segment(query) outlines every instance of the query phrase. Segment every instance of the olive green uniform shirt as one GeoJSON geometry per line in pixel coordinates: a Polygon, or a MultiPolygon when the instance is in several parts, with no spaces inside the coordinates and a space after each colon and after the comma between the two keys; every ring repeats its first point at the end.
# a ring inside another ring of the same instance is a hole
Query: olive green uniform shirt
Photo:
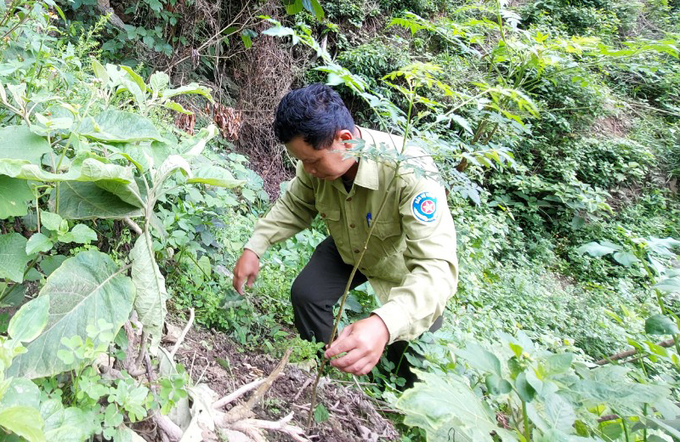
{"type": "MultiPolygon", "coordinates": [[[[354,265],[361,252],[371,223],[375,222],[375,227],[359,269],[368,279],[383,305],[374,312],[385,322],[390,335],[390,342],[414,339],[427,330],[444,311],[446,303],[456,290],[458,269],[455,230],[443,186],[430,177],[438,171],[431,157],[415,146],[408,146],[405,152],[408,166],[401,165],[399,176],[391,188],[386,188],[395,174],[394,165],[361,158],[351,191],[346,190],[341,179],[327,182],[305,173],[302,162],[298,163],[295,177],[267,215],[256,223],[253,235],[245,246],[260,256],[273,244],[287,239],[309,226],[318,213],[325,222],[343,260],[347,265],[354,265]],[[376,219],[381,202],[387,196],[382,214],[376,219]],[[415,170],[429,172],[424,174],[415,170]]],[[[404,139],[376,131],[360,128],[361,138],[369,145],[400,150],[404,139]]]]}

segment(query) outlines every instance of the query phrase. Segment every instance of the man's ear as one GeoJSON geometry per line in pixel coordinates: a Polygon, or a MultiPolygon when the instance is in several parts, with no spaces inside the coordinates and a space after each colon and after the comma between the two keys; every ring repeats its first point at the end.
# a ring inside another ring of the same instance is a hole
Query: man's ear
{"type": "Polygon", "coordinates": [[[351,130],[343,129],[338,131],[337,130],[335,139],[341,143],[345,144],[346,148],[350,149],[350,148],[354,147],[354,144],[346,144],[347,142],[355,139],[354,135],[351,130]]]}

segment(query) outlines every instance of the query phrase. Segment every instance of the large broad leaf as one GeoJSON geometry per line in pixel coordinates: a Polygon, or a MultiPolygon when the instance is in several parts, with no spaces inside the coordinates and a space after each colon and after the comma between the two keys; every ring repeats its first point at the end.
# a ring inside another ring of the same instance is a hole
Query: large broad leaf
{"type": "Polygon", "coordinates": [[[134,113],[127,112],[116,110],[111,110],[100,113],[96,118],[89,117],[85,119],[81,125],[79,132],[82,135],[98,141],[120,143],[153,140],[163,141],[163,137],[161,136],[152,122],[144,117],[134,113]]]}
{"type": "Polygon", "coordinates": [[[131,253],[132,265],[132,278],[137,291],[137,295],[134,306],[143,325],[145,330],[151,334],[153,342],[158,343],[160,339],[166,311],[167,292],[164,278],[160,271],[155,259],[152,247],[152,240],[150,232],[146,231],[143,235],[138,238],[131,253]]]}
{"type": "Polygon", "coordinates": [[[575,401],[581,402],[585,408],[597,406],[604,404],[624,415],[641,415],[644,404],[654,405],[670,396],[670,391],[666,386],[647,384],[640,384],[631,379],[627,374],[629,370],[622,366],[608,365],[581,373],[587,376],[569,388],[576,394],[575,401]]]}
{"type": "Polygon", "coordinates": [[[586,253],[594,257],[601,257],[621,250],[621,247],[615,244],[605,241],[600,243],[596,242],[591,242],[577,248],[577,252],[582,254],[586,253]]]}
{"type": "Polygon", "coordinates": [[[201,183],[216,186],[231,188],[242,185],[246,181],[235,179],[229,170],[216,166],[208,165],[200,168],[194,172],[194,176],[186,181],[189,183],[201,183]]]}
{"type": "Polygon", "coordinates": [[[18,378],[10,378],[8,387],[0,400],[0,410],[18,406],[33,408],[40,408],[41,393],[37,385],[28,379],[18,378]]]}
{"type": "Polygon", "coordinates": [[[86,182],[95,181],[100,182],[100,181],[124,184],[130,183],[133,179],[133,175],[131,169],[126,167],[104,162],[94,158],[78,158],[73,161],[69,170],[67,173],[54,173],[43,170],[39,165],[32,164],[25,160],[7,159],[0,159],[0,174],[15,178],[27,180],[49,182],[79,181],[86,182]]]}
{"type": "Polygon", "coordinates": [[[51,151],[50,146],[46,139],[31,132],[27,126],[8,126],[0,129],[0,158],[21,159],[26,160],[34,164],[40,164],[42,155],[51,151]]]}
{"type": "Polygon", "coordinates": [[[21,406],[16,406],[0,411],[0,427],[3,427],[31,442],[42,442],[46,440],[42,430],[44,424],[41,416],[38,410],[34,408],[21,406]]]}
{"type": "Polygon", "coordinates": [[[61,341],[62,337],[80,336],[84,342],[87,338],[86,327],[102,319],[113,325],[112,332],[114,336],[130,315],[134,299],[135,289],[130,278],[126,277],[108,255],[95,251],[87,251],[67,260],[48,278],[46,284],[40,292],[40,296],[49,295],[49,317],[47,326],[39,337],[26,346],[27,352],[15,358],[7,373],[11,376],[22,376],[30,379],[55,375],[71,368],[56,356],[62,346],[61,341]]]}
{"type": "Polygon", "coordinates": [[[18,233],[9,233],[0,236],[0,279],[9,279],[18,283],[23,282],[24,273],[29,260],[26,250],[27,239],[18,233]]]}
{"type": "MultiPolygon", "coordinates": [[[[58,190],[59,200],[58,214],[67,219],[88,219],[105,218],[118,219],[141,216],[141,210],[138,208],[122,200],[117,196],[99,187],[94,183],[65,182],[60,185],[58,190]]],[[[53,208],[56,204],[56,199],[55,195],[57,191],[53,191],[50,202],[53,208]]]]}
{"type": "Polygon", "coordinates": [[[49,295],[45,295],[36,298],[23,305],[19,310],[12,318],[9,323],[8,329],[8,333],[11,338],[20,342],[29,342],[38,337],[47,324],[49,307],[49,295]]]}
{"type": "Polygon", "coordinates": [[[494,414],[463,380],[454,375],[445,378],[435,374],[416,371],[418,376],[423,382],[416,383],[414,387],[406,391],[396,402],[396,407],[405,413],[404,424],[421,427],[427,432],[428,440],[440,440],[444,441],[453,434],[460,436],[461,440],[486,441],[492,441],[490,434],[494,431],[503,441],[511,441],[518,440],[512,433],[499,427],[494,414]]]}
{"type": "Polygon", "coordinates": [[[680,277],[675,276],[664,279],[652,287],[656,289],[666,293],[673,293],[680,292],[680,277]]]}
{"type": "Polygon", "coordinates": [[[178,95],[191,94],[196,94],[201,95],[207,99],[211,102],[214,102],[209,89],[203,86],[201,86],[195,83],[190,83],[190,84],[176,88],[172,89],[167,89],[162,92],[162,99],[168,99],[174,97],[178,95]]]}
{"type": "Polygon", "coordinates": [[[28,202],[34,198],[30,187],[26,181],[12,178],[4,175],[0,175],[0,220],[5,219],[11,216],[23,216],[27,214],[28,208],[28,202]]]}
{"type": "Polygon", "coordinates": [[[469,343],[465,349],[459,350],[456,353],[467,361],[470,366],[484,372],[493,373],[501,377],[501,364],[498,358],[492,353],[475,343],[469,343]]]}
{"type": "Polygon", "coordinates": [[[645,332],[649,334],[660,335],[676,334],[679,333],[678,327],[676,323],[670,318],[660,314],[658,314],[648,318],[645,322],[645,332]]]}

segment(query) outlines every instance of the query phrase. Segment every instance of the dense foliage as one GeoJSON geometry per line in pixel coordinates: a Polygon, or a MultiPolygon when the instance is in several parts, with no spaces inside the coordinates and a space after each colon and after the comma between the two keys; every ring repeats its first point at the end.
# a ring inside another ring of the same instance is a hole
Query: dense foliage
{"type": "MultiPolygon", "coordinates": [[[[274,3],[292,15],[256,16],[254,10],[210,49],[216,61],[199,60],[189,78],[217,79],[221,53],[275,43],[308,59],[296,74],[299,82],[324,81],[337,86],[361,124],[404,134],[431,152],[439,164],[457,227],[461,283],[440,331],[416,340],[408,357],[422,381],[404,393],[387,360],[367,380],[366,394],[392,404],[405,440],[669,441],[679,439],[680,350],[679,346],[680,231],[677,183],[680,173],[680,5],[673,1],[561,0],[519,2],[463,0],[354,1],[274,3]]],[[[225,332],[246,351],[264,351],[279,357],[290,346],[296,362],[316,357],[316,347],[294,337],[287,288],[325,233],[322,223],[268,252],[254,292],[243,299],[230,290],[230,271],[256,219],[270,204],[260,178],[212,122],[214,115],[191,112],[214,100],[209,89],[195,83],[173,87],[169,74],[149,71],[143,53],[172,58],[211,28],[205,21],[187,31],[174,1],[140,1],[117,14],[134,17],[132,24],[110,27],[86,1],[67,3],[14,0],[0,3],[0,302],[0,428],[8,435],[29,440],[134,440],[134,424],[152,418],[158,423],[185,398],[192,379],[159,343],[168,309],[178,314],[193,307],[198,324],[225,332]],[[175,126],[189,115],[198,130],[189,134],[175,126]]],[[[350,293],[343,323],[366,316],[376,305],[369,285],[350,293]]],[[[379,149],[358,154],[399,163],[379,149]]],[[[230,96],[235,85],[227,85],[214,96],[230,96]]]]}

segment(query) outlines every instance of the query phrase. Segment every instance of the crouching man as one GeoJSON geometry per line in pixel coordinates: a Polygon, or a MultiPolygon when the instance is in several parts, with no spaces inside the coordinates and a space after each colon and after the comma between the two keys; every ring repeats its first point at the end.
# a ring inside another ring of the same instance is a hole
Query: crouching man
{"type": "MultiPolygon", "coordinates": [[[[382,304],[366,318],[348,325],[326,349],[325,356],[333,359],[331,364],[341,370],[358,375],[367,374],[376,365],[387,345],[387,357],[397,364],[409,341],[440,327],[446,303],[456,291],[457,269],[455,230],[443,186],[431,177],[437,170],[431,158],[416,146],[408,146],[405,153],[413,167],[401,167],[392,186],[387,188],[395,173],[395,165],[347,155],[356,145],[355,140],[363,140],[366,145],[401,150],[403,138],[356,126],[339,95],[327,86],[317,84],[291,91],[281,101],[277,109],[274,126],[276,136],[298,162],[295,178],[267,215],[256,223],[253,234],[235,266],[233,286],[242,295],[245,281],[251,287],[259,271],[259,259],[271,245],[289,238],[309,226],[317,214],[324,220],[330,235],[318,245],[309,262],[292,284],[291,297],[297,329],[303,339],[328,342],[334,321],[333,306],[342,295],[352,269],[361,253],[370,228],[376,223],[366,251],[351,285],[352,289],[368,280],[382,304]],[[376,216],[384,199],[382,215],[376,216]],[[425,170],[426,174],[414,172],[414,168],[425,170]]],[[[413,382],[409,371],[400,370],[400,374],[413,382]]]]}

